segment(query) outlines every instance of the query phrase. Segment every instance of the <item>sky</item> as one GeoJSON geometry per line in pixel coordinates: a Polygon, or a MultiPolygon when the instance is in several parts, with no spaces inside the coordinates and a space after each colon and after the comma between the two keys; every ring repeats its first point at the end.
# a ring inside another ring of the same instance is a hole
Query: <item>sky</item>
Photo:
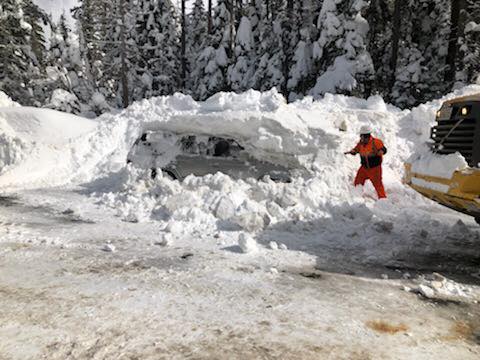
{"type": "MultiPolygon", "coordinates": [[[[66,14],[67,18],[71,19],[70,9],[78,4],[78,0],[33,0],[33,2],[37,4],[48,13],[52,14],[53,19],[58,19],[63,12],[67,13],[66,14]]],[[[187,9],[191,7],[195,0],[187,0],[187,9]]],[[[180,9],[180,0],[173,0],[178,6],[180,9]]],[[[208,0],[204,0],[205,5],[207,5],[208,0]]],[[[215,4],[216,0],[213,1],[215,4]]]]}

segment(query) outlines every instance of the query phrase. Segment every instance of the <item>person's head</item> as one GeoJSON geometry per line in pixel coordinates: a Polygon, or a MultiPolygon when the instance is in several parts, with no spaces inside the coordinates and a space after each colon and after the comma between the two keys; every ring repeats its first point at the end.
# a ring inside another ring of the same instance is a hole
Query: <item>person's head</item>
{"type": "Polygon", "coordinates": [[[360,141],[365,144],[370,140],[371,134],[372,131],[370,126],[366,125],[365,125],[361,127],[360,132],[360,141]]]}

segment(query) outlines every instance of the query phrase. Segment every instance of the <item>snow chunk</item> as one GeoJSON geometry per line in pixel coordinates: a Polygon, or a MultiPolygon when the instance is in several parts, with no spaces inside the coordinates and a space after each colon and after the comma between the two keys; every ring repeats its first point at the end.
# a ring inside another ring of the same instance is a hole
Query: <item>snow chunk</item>
{"type": "Polygon", "coordinates": [[[79,100],[76,95],[65,90],[61,89],[55,89],[52,94],[49,102],[48,107],[61,111],[68,112],[68,113],[77,112],[80,110],[80,104],[79,100]]]}
{"type": "Polygon", "coordinates": [[[269,248],[273,250],[278,250],[278,248],[279,248],[277,243],[274,241],[270,241],[269,244],[269,248]]]}
{"type": "Polygon", "coordinates": [[[418,289],[417,290],[420,294],[427,298],[432,298],[435,296],[435,292],[431,287],[424,285],[419,285],[418,289]]]}
{"type": "Polygon", "coordinates": [[[228,198],[224,196],[223,195],[219,201],[218,201],[214,214],[216,217],[222,220],[226,220],[231,218],[234,216],[235,212],[235,206],[233,202],[228,198]]]}
{"type": "Polygon", "coordinates": [[[169,234],[162,234],[160,238],[161,239],[156,242],[155,241],[155,245],[165,246],[171,246],[173,243],[173,239],[172,234],[168,233],[169,234]]]}
{"type": "Polygon", "coordinates": [[[258,245],[254,238],[250,235],[246,233],[241,233],[238,240],[238,244],[241,249],[243,253],[250,253],[257,252],[258,250],[258,245]]]}
{"type": "Polygon", "coordinates": [[[443,178],[450,179],[455,171],[466,169],[468,165],[463,156],[459,153],[444,155],[433,154],[428,152],[417,157],[412,162],[412,172],[425,175],[443,178]]]}
{"type": "Polygon", "coordinates": [[[249,90],[241,94],[221,92],[214,95],[205,101],[202,107],[203,111],[213,112],[224,111],[257,111],[272,112],[277,110],[282,106],[286,105],[286,101],[280,93],[275,88],[266,92],[260,92],[253,90],[249,90]]]}
{"type": "Polygon", "coordinates": [[[103,251],[108,252],[114,252],[116,251],[116,247],[114,245],[110,244],[107,244],[102,247],[102,249],[103,251]]]}

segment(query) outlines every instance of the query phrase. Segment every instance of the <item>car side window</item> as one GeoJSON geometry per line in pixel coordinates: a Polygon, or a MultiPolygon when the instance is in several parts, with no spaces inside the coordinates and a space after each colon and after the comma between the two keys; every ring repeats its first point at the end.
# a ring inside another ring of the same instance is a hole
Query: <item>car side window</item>
{"type": "Polygon", "coordinates": [[[230,145],[228,141],[221,139],[215,143],[213,156],[218,157],[229,157],[230,155],[230,145]]]}
{"type": "Polygon", "coordinates": [[[180,139],[179,144],[183,153],[190,155],[199,155],[215,157],[221,157],[225,158],[230,157],[235,158],[239,157],[240,152],[245,149],[234,140],[216,137],[212,137],[206,138],[194,136],[191,136],[184,136],[180,139]]]}

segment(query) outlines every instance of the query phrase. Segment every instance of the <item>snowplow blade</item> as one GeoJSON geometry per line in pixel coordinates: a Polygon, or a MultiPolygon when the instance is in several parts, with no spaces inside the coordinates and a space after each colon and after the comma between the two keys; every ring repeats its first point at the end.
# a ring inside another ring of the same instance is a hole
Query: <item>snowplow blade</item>
{"type": "Polygon", "coordinates": [[[480,169],[472,168],[454,172],[453,176],[449,179],[414,173],[411,169],[411,164],[405,164],[405,183],[421,194],[445,206],[472,216],[479,220],[480,217],[480,169]]]}

